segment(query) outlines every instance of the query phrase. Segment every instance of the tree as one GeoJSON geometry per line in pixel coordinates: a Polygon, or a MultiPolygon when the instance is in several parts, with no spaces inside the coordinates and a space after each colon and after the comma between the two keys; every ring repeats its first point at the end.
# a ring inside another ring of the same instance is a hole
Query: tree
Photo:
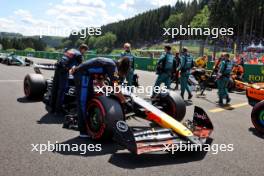
{"type": "Polygon", "coordinates": [[[86,42],[82,41],[84,40],[78,39],[75,44],[75,47],[77,48],[82,44],[86,42]]]}
{"type": "Polygon", "coordinates": [[[234,23],[234,13],[233,9],[234,5],[234,1],[232,0],[212,0],[209,5],[210,14],[210,18],[209,23],[210,21],[210,26],[215,27],[233,27],[234,23]]]}
{"type": "Polygon", "coordinates": [[[178,14],[174,14],[170,16],[168,20],[165,21],[165,27],[168,28],[172,28],[179,27],[182,23],[182,13],[178,14]]]}
{"type": "Polygon", "coordinates": [[[109,32],[104,35],[97,38],[96,37],[95,47],[98,51],[100,53],[109,53],[113,50],[114,46],[115,43],[117,39],[116,35],[115,35],[112,33],[109,32]]]}
{"type": "Polygon", "coordinates": [[[94,49],[95,49],[96,37],[93,36],[88,39],[88,43],[85,44],[88,44],[89,48],[94,49]]]}
{"type": "Polygon", "coordinates": [[[32,48],[27,48],[23,50],[29,52],[34,52],[36,50],[32,48]]]}
{"type": "Polygon", "coordinates": [[[70,39],[66,39],[65,41],[64,39],[60,47],[60,48],[64,48],[62,49],[67,48],[71,48],[73,45],[71,40],[70,39]]]}
{"type": "Polygon", "coordinates": [[[204,8],[195,16],[194,17],[192,20],[190,25],[195,28],[197,27],[201,28],[205,28],[209,27],[209,22],[210,12],[208,6],[206,6],[208,5],[204,6],[204,8]]]}
{"type": "Polygon", "coordinates": [[[56,52],[56,49],[51,47],[47,47],[45,50],[45,51],[50,52],[56,52]]]}

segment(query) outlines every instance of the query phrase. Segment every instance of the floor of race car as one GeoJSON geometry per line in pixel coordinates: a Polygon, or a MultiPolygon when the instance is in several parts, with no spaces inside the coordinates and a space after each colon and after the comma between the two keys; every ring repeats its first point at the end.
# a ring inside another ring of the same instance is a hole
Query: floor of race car
{"type": "MultiPolygon", "coordinates": [[[[232,107],[224,109],[216,106],[215,102],[217,98],[216,90],[207,93],[206,98],[193,98],[193,105],[189,104],[187,108],[187,113],[186,118],[191,119],[195,104],[205,109],[214,124],[215,129],[212,135],[212,144],[233,144],[234,151],[230,152],[220,152],[216,154],[212,151],[205,153],[196,154],[190,153],[178,153],[173,156],[166,154],[148,154],[137,156],[131,154],[114,143],[103,143],[101,152],[87,152],[84,156],[77,152],[45,152],[41,154],[32,150],[32,144],[47,144],[49,140],[51,143],[78,144],[96,144],[92,141],[78,138],[78,132],[70,130],[63,129],[61,123],[63,119],[47,114],[45,107],[41,102],[27,102],[23,97],[23,79],[26,74],[34,72],[32,67],[27,67],[7,66],[0,63],[0,123],[1,121],[0,136],[1,141],[0,150],[0,175],[10,175],[14,176],[27,175],[82,175],[97,176],[108,175],[106,176],[133,175],[155,176],[162,175],[172,176],[179,175],[187,175],[194,176],[198,175],[219,176],[227,175],[248,176],[252,175],[256,176],[260,176],[264,174],[263,160],[264,152],[263,148],[264,144],[264,139],[254,133],[254,129],[250,119],[250,114],[252,109],[247,103],[246,96],[242,93],[231,93],[232,107]]],[[[140,71],[136,71],[139,75],[139,84],[145,86],[153,86],[155,79],[155,74],[150,72],[140,71]]],[[[128,123],[135,125],[146,123],[141,120],[132,120],[128,123]]],[[[44,74],[46,78],[52,77],[53,72],[45,71],[44,74]]],[[[35,62],[43,62],[43,60],[31,58],[35,62]]]]}

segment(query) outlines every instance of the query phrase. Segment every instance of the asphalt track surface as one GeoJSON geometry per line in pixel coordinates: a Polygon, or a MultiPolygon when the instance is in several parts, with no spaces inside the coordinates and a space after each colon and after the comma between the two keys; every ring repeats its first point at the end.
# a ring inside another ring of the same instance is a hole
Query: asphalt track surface
{"type": "MultiPolygon", "coordinates": [[[[84,156],[77,152],[45,152],[41,154],[32,150],[31,144],[47,144],[49,140],[53,143],[57,142],[67,144],[96,144],[88,139],[79,139],[77,131],[63,129],[61,123],[63,119],[54,116],[47,113],[44,106],[41,102],[29,102],[24,99],[23,88],[23,79],[26,74],[34,72],[32,67],[26,67],[8,66],[0,64],[0,149],[0,176],[42,175],[43,176],[53,175],[108,176],[131,175],[158,176],[162,175],[171,176],[194,176],[198,175],[213,176],[262,176],[264,172],[263,162],[264,160],[264,141],[263,137],[255,134],[253,126],[250,120],[251,107],[245,103],[247,103],[245,95],[240,93],[232,93],[231,95],[233,108],[226,109],[222,109],[216,106],[215,101],[217,100],[216,91],[208,92],[206,98],[198,98],[194,97],[192,104],[188,103],[186,118],[191,118],[195,104],[205,109],[214,124],[215,129],[212,135],[212,144],[233,144],[234,151],[230,152],[219,152],[214,155],[212,151],[205,153],[178,153],[174,155],[164,154],[147,154],[135,156],[113,142],[103,143],[101,152],[87,152],[84,156]]],[[[139,83],[144,86],[153,85],[155,78],[155,74],[149,72],[137,71],[140,77],[139,83]]],[[[54,73],[45,71],[44,75],[48,78],[54,73]]],[[[35,62],[51,62],[46,60],[34,59],[35,62]]],[[[130,123],[141,123],[141,120],[134,121],[130,123]]]]}

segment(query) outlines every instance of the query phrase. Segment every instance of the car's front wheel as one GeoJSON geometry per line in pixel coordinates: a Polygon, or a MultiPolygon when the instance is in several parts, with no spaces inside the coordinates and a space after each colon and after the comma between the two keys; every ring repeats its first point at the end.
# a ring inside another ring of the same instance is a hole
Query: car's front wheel
{"type": "Polygon", "coordinates": [[[251,118],[252,122],[255,127],[257,131],[263,134],[264,134],[264,101],[260,101],[262,102],[257,103],[254,107],[251,114],[251,118]]]}
{"type": "Polygon", "coordinates": [[[92,139],[98,140],[111,139],[113,135],[113,128],[115,124],[119,121],[124,119],[124,116],[123,111],[120,104],[117,100],[107,97],[103,96],[99,96],[94,98],[87,103],[87,109],[86,120],[85,118],[86,124],[87,132],[92,139]]]}

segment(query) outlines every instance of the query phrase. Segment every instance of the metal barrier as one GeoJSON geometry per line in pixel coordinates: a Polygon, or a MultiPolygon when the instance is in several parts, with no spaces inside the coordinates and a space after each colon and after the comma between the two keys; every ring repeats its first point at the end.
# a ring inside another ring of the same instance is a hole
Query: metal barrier
{"type": "MultiPolygon", "coordinates": [[[[244,81],[249,82],[264,82],[264,65],[255,65],[245,64],[245,68],[244,81]]],[[[136,69],[150,71],[155,71],[157,63],[157,59],[153,59],[149,57],[136,57],[135,60],[135,65],[136,69]]],[[[18,51],[13,52],[17,55],[26,56],[36,57],[38,58],[57,59],[62,57],[63,53],[54,52],[50,52],[38,51],[33,52],[19,51],[18,51]]],[[[89,59],[96,57],[105,57],[113,59],[118,59],[120,55],[102,55],[90,54],[86,54],[85,57],[86,60],[89,59]]],[[[215,62],[208,62],[207,67],[207,69],[212,70],[214,63],[215,62]]],[[[2,51],[0,52],[4,52],[6,51],[2,51]]]]}
{"type": "MultiPolygon", "coordinates": [[[[243,81],[248,82],[264,82],[264,65],[262,64],[255,65],[251,64],[245,64],[244,67],[245,71],[243,81]]],[[[207,67],[207,69],[212,70],[214,65],[214,62],[208,62],[207,67]]]]}
{"type": "MultiPolygon", "coordinates": [[[[13,52],[17,55],[34,57],[38,58],[42,58],[53,59],[55,60],[62,57],[63,55],[62,53],[54,52],[35,51],[35,52],[17,51],[13,52]]],[[[153,59],[149,57],[136,57],[135,60],[135,65],[136,69],[151,71],[154,71],[156,67],[156,59],[153,59]]],[[[113,59],[118,59],[119,57],[119,55],[110,55],[90,54],[86,54],[85,57],[86,60],[96,57],[105,57],[113,59]]]]}

